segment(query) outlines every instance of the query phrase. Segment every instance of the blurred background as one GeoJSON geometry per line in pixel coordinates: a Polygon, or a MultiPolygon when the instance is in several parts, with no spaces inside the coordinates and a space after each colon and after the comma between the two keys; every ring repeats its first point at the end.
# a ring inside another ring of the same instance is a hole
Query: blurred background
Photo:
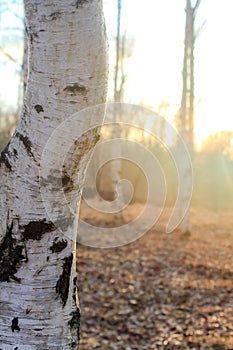
{"type": "MultiPolygon", "coordinates": [[[[218,1],[204,0],[200,1],[146,0],[142,3],[138,1],[128,0],[104,0],[104,7],[109,44],[109,59],[110,59],[108,100],[136,104],[147,108],[163,117],[179,131],[187,143],[193,159],[195,178],[192,204],[206,206],[216,210],[222,208],[233,209],[233,106],[232,102],[233,54],[231,47],[233,24],[231,17],[233,5],[231,0],[222,0],[221,5],[218,1]]],[[[0,0],[0,150],[4,148],[14,130],[22,105],[23,71],[24,13],[22,0],[0,0]]],[[[140,169],[132,169],[132,165],[126,162],[116,165],[121,178],[131,179],[135,192],[133,201],[144,201],[144,178],[140,169]]],[[[120,129],[119,134],[136,140],[146,145],[156,156],[167,157],[162,146],[144,133],[135,133],[130,135],[130,130],[120,129]]],[[[99,175],[99,190],[109,198],[113,197],[111,179],[101,184],[101,177],[106,179],[109,170],[107,165],[99,175]]],[[[175,169],[166,173],[167,180],[170,187],[168,197],[173,198],[176,192],[176,180],[175,169]]],[[[155,126],[161,141],[167,138],[165,123],[155,126]]],[[[104,129],[101,134],[104,140],[112,131],[104,129]]],[[[131,120],[137,119],[136,114],[131,120]]]]}

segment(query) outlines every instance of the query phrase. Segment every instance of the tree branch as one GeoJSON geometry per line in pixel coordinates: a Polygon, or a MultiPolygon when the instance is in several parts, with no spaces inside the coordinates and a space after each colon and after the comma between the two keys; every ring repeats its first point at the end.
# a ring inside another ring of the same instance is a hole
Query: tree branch
{"type": "Polygon", "coordinates": [[[195,40],[198,38],[201,32],[207,21],[207,19],[205,19],[205,20],[198,28],[195,33],[195,40]]]}
{"type": "Polygon", "coordinates": [[[196,12],[200,4],[201,0],[197,0],[197,1],[193,9],[194,9],[194,12],[196,12]]]}
{"type": "Polygon", "coordinates": [[[9,4],[6,9],[8,11],[11,13],[12,13],[13,16],[21,20],[22,24],[24,22],[24,18],[15,12],[11,9],[10,10],[9,4]]]}
{"type": "Polygon", "coordinates": [[[7,58],[15,63],[17,63],[17,60],[12,56],[8,53],[0,46],[0,50],[7,58]]]}

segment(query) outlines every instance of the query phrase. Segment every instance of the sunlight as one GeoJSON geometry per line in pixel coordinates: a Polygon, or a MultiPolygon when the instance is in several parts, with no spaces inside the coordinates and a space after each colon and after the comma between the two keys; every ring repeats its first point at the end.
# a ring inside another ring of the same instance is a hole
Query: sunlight
{"type": "MultiPolygon", "coordinates": [[[[157,2],[147,0],[142,8],[137,2],[129,1],[123,3],[127,14],[127,35],[136,37],[136,43],[132,57],[126,60],[125,65],[127,76],[125,91],[125,101],[150,106],[156,110],[161,100],[165,100],[170,103],[167,118],[171,122],[180,107],[182,87],[182,71],[184,40],[185,8],[185,1],[179,3],[169,0],[157,2]]],[[[233,59],[233,52],[229,47],[233,25],[231,18],[233,6],[232,1],[224,0],[224,6],[220,7],[217,3],[207,0],[202,2],[198,11],[197,22],[197,29],[207,20],[196,40],[195,59],[195,143],[199,147],[204,139],[210,134],[222,130],[233,130],[233,125],[231,115],[233,115],[232,96],[232,90],[233,68],[231,63],[233,59]]],[[[110,10],[106,1],[106,20],[111,33],[115,30],[111,21],[110,10]]]]}

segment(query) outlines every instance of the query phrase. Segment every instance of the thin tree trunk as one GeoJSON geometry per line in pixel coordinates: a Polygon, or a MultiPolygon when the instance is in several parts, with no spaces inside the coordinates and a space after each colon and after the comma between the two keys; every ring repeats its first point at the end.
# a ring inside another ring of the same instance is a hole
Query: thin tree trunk
{"type": "MultiPolygon", "coordinates": [[[[122,198],[122,187],[120,182],[121,162],[120,160],[121,156],[121,144],[120,139],[116,147],[112,146],[112,158],[113,160],[111,164],[111,171],[112,189],[114,193],[114,199],[117,200],[116,214],[116,218],[120,220],[122,219],[121,208],[123,207],[122,198]]],[[[120,48],[121,40],[121,16],[122,2],[121,0],[117,0],[117,23],[116,46],[116,61],[114,81],[114,102],[120,102],[119,80],[120,66],[121,52],[120,48]]],[[[120,104],[118,106],[117,103],[114,107],[113,114],[112,138],[112,139],[116,139],[121,137],[120,125],[118,121],[119,116],[120,104]]]]}
{"type": "MultiPolygon", "coordinates": [[[[195,36],[194,29],[195,17],[197,9],[200,3],[200,0],[196,1],[196,5],[192,7],[191,0],[186,0],[186,14],[185,37],[184,59],[183,64],[183,86],[181,106],[180,113],[180,127],[179,127],[181,135],[186,143],[191,156],[193,156],[194,148],[194,50],[195,36]]],[[[183,219],[180,228],[182,232],[191,231],[191,226],[189,218],[189,213],[186,205],[188,196],[186,190],[189,186],[189,180],[190,174],[188,170],[181,166],[180,178],[182,182],[181,193],[180,214],[183,219]]]]}
{"type": "MultiPolygon", "coordinates": [[[[74,132],[72,123],[64,130],[55,144],[49,148],[48,169],[47,178],[39,179],[42,153],[52,133],[60,124],[74,113],[86,107],[104,102],[106,93],[106,46],[105,29],[102,13],[102,2],[98,0],[69,0],[63,1],[37,0],[25,0],[25,11],[29,53],[29,74],[21,119],[11,141],[1,156],[0,175],[1,180],[0,195],[0,300],[0,348],[5,350],[12,349],[26,350],[39,349],[76,349],[79,341],[79,327],[80,317],[76,295],[75,242],[77,226],[77,208],[74,214],[67,217],[67,211],[60,202],[56,194],[61,182],[68,203],[74,208],[79,203],[86,164],[91,151],[97,139],[95,130],[84,135],[73,145],[64,162],[61,177],[56,167],[61,156],[61,150],[69,146],[70,139],[74,132]],[[40,179],[50,193],[54,189],[51,207],[58,220],[54,223],[46,212],[40,191],[40,179]]],[[[88,129],[91,124],[92,113],[77,116],[76,124],[82,130],[88,129]]]]}

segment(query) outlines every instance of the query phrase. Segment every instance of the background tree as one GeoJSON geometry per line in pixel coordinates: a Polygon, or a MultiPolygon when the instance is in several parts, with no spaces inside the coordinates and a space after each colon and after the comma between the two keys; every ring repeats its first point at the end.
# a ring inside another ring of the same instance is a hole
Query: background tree
{"type": "MultiPolygon", "coordinates": [[[[105,29],[102,12],[102,2],[98,0],[86,1],[72,0],[53,2],[46,0],[25,0],[25,19],[29,50],[29,74],[21,119],[10,142],[1,155],[0,164],[1,185],[0,190],[0,278],[1,287],[0,320],[1,347],[5,350],[16,348],[23,349],[72,349],[77,348],[79,337],[79,327],[80,315],[76,297],[75,241],[77,230],[77,211],[84,179],[86,165],[93,147],[97,139],[97,130],[93,130],[77,139],[61,164],[61,169],[57,169],[57,165],[75,132],[73,122],[66,119],[83,108],[104,102],[106,93],[106,56],[105,29]],[[47,177],[39,179],[43,150],[51,135],[65,121],[69,124],[53,145],[47,148],[47,177]],[[45,209],[41,194],[41,184],[50,192],[53,191],[51,207],[56,220],[52,221],[45,209]],[[74,211],[73,215],[67,212],[57,196],[61,185],[68,204],[74,211]]],[[[79,114],[76,120],[77,133],[90,127],[92,115],[88,114],[79,114]]]]}
{"type": "Polygon", "coordinates": [[[0,0],[0,72],[1,78],[0,101],[1,104],[0,109],[0,151],[2,150],[9,140],[14,130],[22,105],[22,69],[21,65],[23,48],[22,50],[23,34],[23,21],[22,0],[10,0],[8,1],[0,0]],[[6,73],[9,75],[6,77],[6,73]]]}
{"type": "MultiPolygon", "coordinates": [[[[191,156],[192,156],[194,147],[194,58],[195,36],[195,29],[194,29],[196,13],[201,0],[197,0],[193,7],[191,0],[186,0],[186,7],[185,42],[184,49],[183,72],[183,85],[181,107],[178,116],[178,129],[189,150],[191,156]]],[[[180,180],[182,184],[181,189],[182,193],[180,205],[180,214],[183,219],[180,227],[183,232],[190,231],[189,213],[187,211],[187,198],[186,190],[190,175],[186,168],[181,163],[181,169],[180,180]]]]}
{"type": "MultiPolygon", "coordinates": [[[[122,0],[117,0],[117,19],[116,42],[116,59],[114,77],[114,102],[121,102],[123,95],[123,88],[125,80],[124,71],[124,50],[123,46],[126,39],[122,40],[121,31],[122,9],[122,0]]],[[[122,217],[120,209],[123,205],[123,193],[122,188],[120,183],[121,165],[120,156],[121,158],[121,150],[120,143],[118,143],[118,146],[112,146],[112,157],[113,161],[111,163],[111,178],[113,194],[113,198],[118,200],[118,211],[116,214],[117,219],[122,219],[122,217]]],[[[119,122],[119,115],[121,107],[120,105],[115,105],[113,112],[113,120],[114,124],[112,127],[112,139],[120,138],[121,134],[121,128],[119,122]]]]}

